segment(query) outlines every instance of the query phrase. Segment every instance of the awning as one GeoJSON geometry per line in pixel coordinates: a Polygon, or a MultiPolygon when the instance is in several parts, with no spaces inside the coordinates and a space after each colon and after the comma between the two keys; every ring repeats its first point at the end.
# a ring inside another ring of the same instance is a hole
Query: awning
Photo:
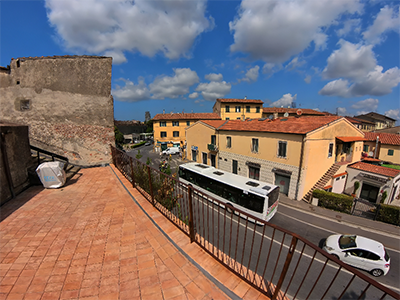
{"type": "Polygon", "coordinates": [[[335,138],[343,142],[350,142],[361,141],[365,141],[368,140],[362,137],[337,137],[335,138]]]}
{"type": "Polygon", "coordinates": [[[261,164],[248,161],[245,163],[247,166],[258,168],[261,168],[261,164]]]}
{"type": "Polygon", "coordinates": [[[283,175],[289,175],[289,177],[292,173],[292,171],[290,171],[282,169],[277,168],[273,168],[272,171],[272,172],[277,173],[283,175]]]}

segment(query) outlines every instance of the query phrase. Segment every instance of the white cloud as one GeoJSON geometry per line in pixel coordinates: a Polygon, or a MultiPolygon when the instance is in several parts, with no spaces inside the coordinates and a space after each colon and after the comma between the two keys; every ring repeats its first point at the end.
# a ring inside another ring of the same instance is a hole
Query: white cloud
{"type": "Polygon", "coordinates": [[[196,92],[191,93],[188,97],[191,99],[194,99],[198,97],[200,95],[196,92]]]}
{"type": "Polygon", "coordinates": [[[123,52],[119,51],[113,51],[109,50],[111,51],[106,51],[104,52],[104,56],[111,57],[113,58],[113,64],[119,64],[127,62],[127,60],[123,52]]]}
{"type": "Polygon", "coordinates": [[[275,0],[266,1],[250,0],[242,0],[238,15],[229,25],[231,31],[234,37],[234,43],[230,48],[232,52],[238,51],[248,53],[252,59],[261,59],[268,62],[279,63],[285,62],[293,56],[303,51],[314,41],[315,49],[324,49],[326,44],[327,36],[323,31],[331,25],[337,19],[343,14],[348,13],[355,13],[361,10],[362,6],[358,0],[317,0],[294,1],[284,0],[279,1],[275,0]]]}
{"type": "Polygon", "coordinates": [[[343,116],[344,116],[348,113],[347,112],[346,108],[342,107],[338,107],[337,109],[338,115],[343,116]]]}
{"type": "Polygon", "coordinates": [[[210,81],[222,81],[223,77],[223,75],[219,73],[220,74],[213,73],[209,73],[211,74],[205,75],[205,79],[209,80],[210,81]]]}
{"type": "Polygon", "coordinates": [[[307,75],[304,79],[304,80],[307,84],[311,83],[311,81],[312,77],[309,75],[307,75]]]}
{"type": "MultiPolygon", "coordinates": [[[[362,109],[364,111],[376,111],[378,107],[379,101],[378,99],[369,98],[358,102],[352,105],[351,108],[355,109],[356,110],[360,110],[362,109]]],[[[358,114],[361,114],[359,111],[358,114]]]]}
{"type": "Polygon", "coordinates": [[[341,77],[352,79],[356,79],[364,76],[375,68],[376,64],[376,60],[371,46],[365,46],[358,44],[353,44],[344,40],[341,40],[337,43],[342,47],[339,49],[334,51],[329,57],[327,61],[328,63],[322,73],[323,78],[327,78],[329,79],[341,77]]]}
{"type": "Polygon", "coordinates": [[[199,78],[196,72],[188,68],[175,68],[174,71],[175,75],[171,77],[163,75],[158,77],[149,85],[152,96],[153,99],[176,98],[182,95],[189,93],[189,88],[193,85],[199,82],[199,78]]]}
{"type": "Polygon", "coordinates": [[[230,93],[231,89],[231,84],[224,81],[213,81],[209,83],[200,83],[195,90],[201,92],[202,95],[205,100],[214,101],[218,98],[221,98],[230,93]]]}
{"type": "Polygon", "coordinates": [[[355,97],[367,95],[378,96],[389,94],[400,82],[400,71],[397,66],[383,72],[383,67],[376,64],[375,56],[372,50],[372,45],[366,46],[353,44],[342,39],[339,43],[342,48],[333,52],[328,59],[328,63],[321,75],[325,78],[334,78],[343,77],[328,83],[318,92],[322,95],[348,97],[355,97]]]}
{"type": "Polygon", "coordinates": [[[378,13],[374,22],[363,34],[364,39],[369,42],[373,44],[380,43],[383,39],[382,34],[388,31],[393,30],[399,33],[400,31],[400,7],[392,8],[388,6],[384,6],[386,7],[381,8],[380,12],[378,13]]]}
{"type": "Polygon", "coordinates": [[[140,77],[138,80],[138,84],[136,85],[131,81],[130,80],[126,80],[121,78],[120,80],[125,82],[125,86],[123,87],[118,86],[112,91],[112,95],[119,101],[134,102],[151,99],[150,98],[150,94],[149,90],[146,85],[143,78],[140,77]]]}
{"type": "Polygon", "coordinates": [[[270,104],[270,107],[287,107],[291,106],[292,102],[296,101],[297,95],[296,93],[293,97],[290,93],[286,93],[288,94],[285,94],[278,100],[270,104]]]}
{"type": "Polygon", "coordinates": [[[386,111],[385,114],[387,116],[394,119],[399,120],[400,120],[400,109],[391,109],[393,110],[386,111]]]}
{"type": "Polygon", "coordinates": [[[293,70],[296,68],[298,68],[302,66],[306,63],[305,61],[300,59],[300,61],[298,57],[293,58],[286,66],[286,69],[293,70]]]}
{"type": "Polygon", "coordinates": [[[257,65],[254,67],[249,69],[246,73],[245,77],[239,80],[240,83],[240,81],[253,82],[257,81],[259,75],[259,71],[260,67],[257,65]]]}
{"type": "Polygon", "coordinates": [[[344,36],[351,32],[358,32],[360,31],[360,27],[361,19],[350,19],[343,22],[343,27],[337,30],[336,33],[339,37],[344,36]]]}
{"type": "Polygon", "coordinates": [[[348,93],[349,88],[348,86],[349,82],[346,80],[340,79],[329,82],[325,85],[319,92],[320,95],[331,96],[338,96],[345,97],[348,93]]]}
{"type": "Polygon", "coordinates": [[[160,52],[170,59],[176,59],[182,56],[189,57],[189,52],[197,36],[210,29],[214,26],[213,19],[205,17],[206,5],[206,0],[192,1],[148,1],[144,0],[130,1],[87,0],[83,1],[75,0],[46,0],[47,15],[50,23],[56,30],[58,35],[64,43],[66,48],[79,53],[90,53],[99,54],[112,53],[116,63],[125,61],[123,51],[138,51],[144,55],[151,57],[160,52]]]}
{"type": "Polygon", "coordinates": [[[282,65],[281,64],[267,63],[263,65],[262,72],[269,75],[269,77],[273,75],[275,73],[282,69],[282,65]]]}

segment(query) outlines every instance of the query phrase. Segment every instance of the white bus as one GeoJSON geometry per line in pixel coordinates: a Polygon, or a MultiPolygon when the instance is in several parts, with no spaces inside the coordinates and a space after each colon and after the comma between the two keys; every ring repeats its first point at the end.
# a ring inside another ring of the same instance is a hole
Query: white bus
{"type": "Polygon", "coordinates": [[[279,187],[275,185],[270,184],[231,173],[219,170],[214,167],[194,162],[179,165],[179,180],[186,184],[193,184],[197,186],[199,190],[205,193],[210,193],[217,199],[229,206],[237,207],[249,214],[263,220],[268,221],[273,217],[277,210],[279,199],[279,187]]]}

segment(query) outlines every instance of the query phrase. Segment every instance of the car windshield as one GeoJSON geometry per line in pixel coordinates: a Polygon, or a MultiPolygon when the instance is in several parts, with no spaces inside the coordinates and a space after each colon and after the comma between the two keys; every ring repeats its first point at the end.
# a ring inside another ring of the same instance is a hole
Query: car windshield
{"type": "Polygon", "coordinates": [[[342,249],[352,248],[356,247],[356,236],[354,235],[342,235],[339,239],[339,247],[342,249]]]}

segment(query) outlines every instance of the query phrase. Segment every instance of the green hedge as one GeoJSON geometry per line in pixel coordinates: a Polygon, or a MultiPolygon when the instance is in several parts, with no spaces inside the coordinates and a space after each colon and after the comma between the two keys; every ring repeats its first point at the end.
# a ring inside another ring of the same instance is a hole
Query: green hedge
{"type": "Polygon", "coordinates": [[[381,204],[380,207],[376,220],[379,221],[395,225],[400,226],[400,207],[383,204],[381,204]]]}
{"type": "Polygon", "coordinates": [[[145,144],[147,142],[145,141],[132,145],[131,146],[132,150],[134,148],[136,148],[140,146],[145,144]]]}
{"type": "Polygon", "coordinates": [[[351,211],[353,203],[353,197],[341,194],[331,193],[333,192],[328,192],[320,190],[314,190],[313,193],[313,197],[317,198],[319,199],[318,204],[318,206],[349,214],[351,214],[351,211]]]}

